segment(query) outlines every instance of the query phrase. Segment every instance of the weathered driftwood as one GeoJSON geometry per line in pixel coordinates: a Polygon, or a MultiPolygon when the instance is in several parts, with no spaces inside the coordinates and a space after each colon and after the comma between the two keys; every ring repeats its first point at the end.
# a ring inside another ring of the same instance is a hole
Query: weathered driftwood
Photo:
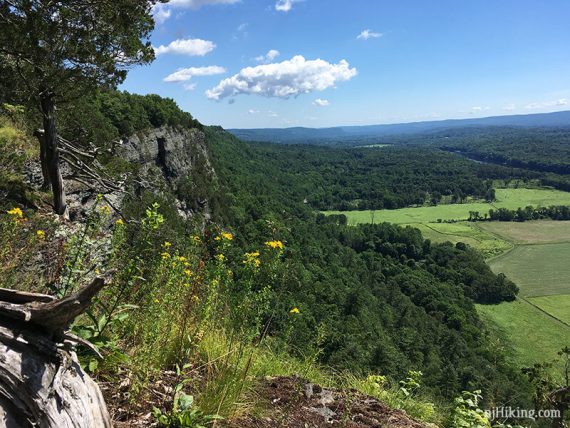
{"type": "Polygon", "coordinates": [[[43,427],[106,428],[112,425],[101,393],[95,382],[80,368],[73,346],[81,340],[65,331],[76,316],[86,310],[95,294],[105,285],[103,278],[97,278],[90,284],[69,297],[57,300],[50,296],[0,289],[0,427],[14,428],[43,427]]]}

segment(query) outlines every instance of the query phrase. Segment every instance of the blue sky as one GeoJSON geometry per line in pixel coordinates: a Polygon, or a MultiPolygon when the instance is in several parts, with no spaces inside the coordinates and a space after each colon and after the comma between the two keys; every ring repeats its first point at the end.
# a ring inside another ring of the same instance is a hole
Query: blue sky
{"type": "Polygon", "coordinates": [[[136,93],[155,93],[175,99],[180,106],[204,123],[234,128],[307,126],[311,127],[408,122],[427,120],[535,113],[570,109],[570,0],[352,0],[173,0],[155,10],[157,24],[151,39],[158,57],[151,65],[134,68],[121,88],[136,93]]]}

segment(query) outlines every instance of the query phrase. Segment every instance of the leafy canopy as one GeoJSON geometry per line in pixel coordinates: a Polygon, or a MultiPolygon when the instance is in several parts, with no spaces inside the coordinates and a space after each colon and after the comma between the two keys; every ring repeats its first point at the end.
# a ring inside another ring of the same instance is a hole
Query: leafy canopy
{"type": "Polygon", "coordinates": [[[110,85],[115,86],[123,81],[130,65],[148,63],[154,59],[154,51],[148,39],[154,26],[151,10],[157,0],[67,0],[63,1],[29,0],[7,0],[0,2],[0,63],[11,70],[12,82],[3,79],[5,85],[19,84],[16,96],[22,101],[35,101],[48,92],[55,97],[56,104],[82,95],[87,88],[110,85]]]}

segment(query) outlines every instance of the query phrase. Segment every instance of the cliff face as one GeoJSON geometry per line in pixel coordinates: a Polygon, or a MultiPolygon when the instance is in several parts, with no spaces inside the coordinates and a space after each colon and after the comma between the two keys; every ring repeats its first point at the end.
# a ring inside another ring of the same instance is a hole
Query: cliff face
{"type": "MultiPolygon", "coordinates": [[[[114,183],[122,187],[121,191],[106,192],[95,183],[89,186],[87,183],[74,180],[74,172],[64,163],[62,167],[71,219],[82,219],[91,208],[98,193],[103,193],[105,200],[119,210],[126,195],[132,194],[139,195],[144,191],[171,196],[181,218],[189,218],[197,214],[202,215],[206,220],[210,218],[210,206],[209,201],[216,178],[215,172],[212,166],[210,153],[204,133],[197,129],[189,129],[164,127],[142,131],[122,140],[113,150],[113,155],[118,161],[130,163],[131,177],[123,176],[114,183]]],[[[39,165],[35,165],[28,175],[33,173],[35,180],[27,180],[38,185],[42,182],[39,165]]]]}
{"type": "Polygon", "coordinates": [[[162,127],[141,132],[123,140],[119,155],[128,161],[137,163],[141,165],[141,173],[149,172],[153,167],[158,168],[167,182],[172,185],[176,185],[179,180],[189,177],[195,172],[205,173],[213,178],[214,173],[210,160],[210,156],[204,133],[196,129],[176,129],[168,127],[162,127]]]}
{"type": "Polygon", "coordinates": [[[204,133],[197,129],[181,129],[169,127],[161,127],[140,132],[128,138],[124,139],[116,154],[128,162],[138,165],[138,178],[147,190],[158,191],[170,191],[176,198],[176,204],[180,215],[186,219],[198,212],[209,219],[210,213],[208,197],[213,183],[216,179],[204,133]]]}

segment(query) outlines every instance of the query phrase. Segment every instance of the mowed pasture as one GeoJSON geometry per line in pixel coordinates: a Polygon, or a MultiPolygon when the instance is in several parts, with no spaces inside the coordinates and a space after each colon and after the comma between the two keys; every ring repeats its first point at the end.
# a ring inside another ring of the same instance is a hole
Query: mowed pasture
{"type": "Polygon", "coordinates": [[[478,312],[486,325],[493,330],[497,331],[499,337],[504,338],[506,346],[512,348],[512,360],[520,367],[528,367],[539,362],[550,362],[557,358],[557,352],[570,343],[570,328],[534,307],[526,301],[519,299],[513,302],[503,303],[496,305],[477,305],[478,312]]]}
{"type": "Polygon", "coordinates": [[[526,299],[531,303],[569,326],[570,326],[570,293],[565,295],[558,295],[537,297],[526,299]]]}
{"type": "Polygon", "coordinates": [[[478,226],[484,230],[503,237],[511,242],[519,244],[532,244],[551,243],[570,242],[570,221],[561,221],[542,220],[538,221],[516,222],[487,222],[477,223],[478,226]]]}
{"type": "Polygon", "coordinates": [[[447,242],[455,243],[462,242],[477,250],[486,258],[488,258],[499,255],[508,250],[513,248],[513,244],[495,234],[480,228],[479,223],[463,222],[457,222],[455,223],[418,223],[410,224],[410,226],[417,228],[421,231],[424,238],[428,239],[436,243],[447,242]]]}
{"type": "Polygon", "coordinates": [[[554,244],[528,245],[520,245],[505,254],[490,260],[489,264],[494,273],[503,273],[520,287],[520,296],[529,297],[570,294],[570,243],[556,243],[554,244]]]}
{"type": "Polygon", "coordinates": [[[472,202],[461,204],[445,204],[434,206],[411,207],[392,210],[336,211],[328,211],[327,214],[345,214],[349,224],[388,222],[398,224],[423,223],[433,223],[452,220],[459,221],[469,219],[469,211],[475,211],[483,215],[491,209],[503,208],[516,209],[520,207],[535,206],[570,205],[570,193],[552,189],[528,189],[524,188],[514,189],[496,189],[496,201],[491,203],[483,202],[472,202]]]}

